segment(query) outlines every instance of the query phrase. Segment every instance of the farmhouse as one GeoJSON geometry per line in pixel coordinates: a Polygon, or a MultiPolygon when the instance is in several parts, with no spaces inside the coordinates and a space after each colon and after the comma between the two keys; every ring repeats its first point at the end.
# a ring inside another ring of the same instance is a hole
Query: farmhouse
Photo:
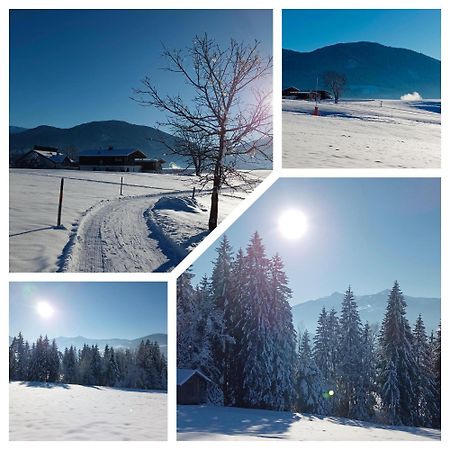
{"type": "Polygon", "coordinates": [[[330,93],[324,90],[319,90],[301,91],[294,87],[290,87],[282,90],[282,98],[284,99],[303,100],[307,100],[311,101],[331,99],[332,97],[330,93]]]}
{"type": "Polygon", "coordinates": [[[177,369],[177,404],[202,404],[207,402],[207,388],[208,384],[213,382],[201,372],[199,370],[189,369],[177,369]]]}
{"type": "Polygon", "coordinates": [[[161,172],[162,170],[162,166],[166,161],[162,159],[149,159],[145,158],[147,159],[138,159],[137,158],[136,163],[141,165],[141,171],[144,172],[161,172]]]}
{"type": "Polygon", "coordinates": [[[65,169],[74,167],[74,162],[67,156],[59,152],[57,148],[35,145],[32,150],[29,151],[22,156],[16,161],[15,166],[19,168],[46,169],[65,169]]]}
{"type": "Polygon", "coordinates": [[[115,149],[111,147],[107,149],[89,150],[83,151],[79,153],[79,164],[81,170],[102,171],[138,172],[142,172],[142,161],[146,159],[146,155],[139,149],[115,149]]]}

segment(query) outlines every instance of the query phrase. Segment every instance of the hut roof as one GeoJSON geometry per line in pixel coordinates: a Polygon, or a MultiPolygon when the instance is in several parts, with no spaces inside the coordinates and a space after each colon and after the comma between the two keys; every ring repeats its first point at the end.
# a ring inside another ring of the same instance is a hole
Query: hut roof
{"type": "Polygon", "coordinates": [[[136,158],[146,158],[146,156],[141,150],[137,149],[95,149],[93,150],[87,150],[79,152],[79,156],[93,156],[91,157],[100,156],[123,157],[127,157],[133,154],[137,153],[136,158]]]}
{"type": "Polygon", "coordinates": [[[209,378],[200,371],[196,369],[177,369],[177,386],[181,386],[183,385],[191,378],[195,375],[197,375],[204,379],[204,380],[208,382],[212,382],[209,378]]]}

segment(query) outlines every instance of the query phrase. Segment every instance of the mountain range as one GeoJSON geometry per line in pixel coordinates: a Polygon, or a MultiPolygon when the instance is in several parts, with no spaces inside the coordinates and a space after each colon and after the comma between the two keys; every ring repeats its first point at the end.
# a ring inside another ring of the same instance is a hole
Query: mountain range
{"type": "MultiPolygon", "coordinates": [[[[158,129],[141,125],[137,125],[122,121],[111,120],[86,123],[69,128],[60,128],[44,125],[29,129],[10,125],[9,132],[9,138],[10,158],[14,158],[33,148],[34,145],[54,147],[76,159],[78,152],[83,150],[102,149],[110,147],[121,149],[137,148],[144,152],[148,158],[162,159],[166,161],[165,167],[169,167],[173,164],[185,168],[189,164],[183,157],[171,154],[167,146],[173,147],[176,141],[175,137],[158,129]]],[[[242,156],[237,163],[238,169],[271,169],[271,162],[258,160],[249,156],[242,156]]],[[[270,156],[272,155],[272,143],[265,145],[264,152],[270,156]]]]}
{"type": "MultiPolygon", "coordinates": [[[[55,338],[58,347],[62,352],[66,347],[75,346],[78,350],[82,348],[84,344],[91,346],[94,345],[98,345],[99,349],[103,350],[106,345],[116,348],[130,349],[134,349],[138,347],[141,341],[146,341],[147,339],[152,342],[157,342],[163,354],[167,355],[167,334],[161,333],[156,333],[134,339],[122,339],[118,338],[104,339],[99,339],[87,338],[82,336],[70,337],[65,337],[61,336],[55,338]]],[[[9,345],[12,341],[12,337],[9,337],[9,345]]]]}
{"type": "Polygon", "coordinates": [[[340,43],[320,48],[310,52],[301,52],[283,49],[282,56],[282,64],[283,68],[282,79],[283,89],[292,86],[302,90],[314,90],[318,80],[318,89],[331,90],[323,83],[323,76],[326,72],[331,71],[345,75],[347,83],[343,93],[343,97],[352,98],[375,98],[398,99],[403,95],[408,93],[417,92],[424,98],[433,99],[441,99],[441,61],[412,50],[391,47],[371,42],[355,42],[353,43],[340,43]]]}
{"type": "MultiPolygon", "coordinates": [[[[314,335],[316,329],[318,317],[323,307],[328,311],[334,308],[340,315],[341,304],[344,297],[344,293],[334,292],[330,296],[308,301],[292,306],[293,321],[297,330],[307,330],[314,335]]],[[[412,328],[419,314],[421,314],[428,332],[436,329],[440,321],[441,316],[440,303],[440,298],[433,298],[415,297],[404,295],[405,300],[407,304],[406,315],[412,328]]],[[[371,324],[381,324],[383,319],[390,290],[384,290],[378,293],[370,295],[354,296],[358,307],[360,316],[363,324],[367,321],[371,324]]]]}

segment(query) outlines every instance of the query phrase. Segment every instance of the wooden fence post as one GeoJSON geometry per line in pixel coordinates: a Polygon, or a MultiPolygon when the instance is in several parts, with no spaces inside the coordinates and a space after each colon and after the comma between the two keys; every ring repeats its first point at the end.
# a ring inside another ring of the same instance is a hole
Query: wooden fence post
{"type": "Polygon", "coordinates": [[[120,190],[120,196],[124,195],[123,194],[123,176],[121,177],[120,190]]]}
{"type": "Polygon", "coordinates": [[[60,227],[61,225],[61,218],[62,206],[63,198],[64,182],[64,178],[61,178],[60,188],[59,197],[58,213],[57,218],[57,227],[60,227]]]}
{"type": "Polygon", "coordinates": [[[195,193],[196,189],[194,185],[192,195],[192,199],[195,199],[195,193]]]}

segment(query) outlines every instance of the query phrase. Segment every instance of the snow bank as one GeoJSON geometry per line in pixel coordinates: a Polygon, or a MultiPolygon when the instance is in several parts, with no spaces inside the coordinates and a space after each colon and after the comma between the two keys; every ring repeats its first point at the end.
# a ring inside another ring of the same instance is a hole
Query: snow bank
{"type": "Polygon", "coordinates": [[[347,419],[331,417],[322,417],[285,412],[225,407],[177,405],[177,436],[178,440],[267,440],[272,439],[306,441],[351,441],[386,440],[440,440],[440,431],[432,429],[407,427],[394,427],[347,419]]]}
{"type": "Polygon", "coordinates": [[[153,210],[165,210],[182,211],[196,213],[206,212],[208,210],[201,206],[195,198],[189,197],[161,197],[155,204],[153,207],[153,210]]]}
{"type": "Polygon", "coordinates": [[[167,394],[163,392],[116,389],[103,387],[56,384],[11,382],[9,386],[10,396],[10,434],[10,440],[54,440],[167,440],[167,394]]]}
{"type": "Polygon", "coordinates": [[[414,93],[409,93],[401,96],[400,99],[403,101],[421,101],[422,99],[421,95],[417,92],[412,92],[414,93]]]}

